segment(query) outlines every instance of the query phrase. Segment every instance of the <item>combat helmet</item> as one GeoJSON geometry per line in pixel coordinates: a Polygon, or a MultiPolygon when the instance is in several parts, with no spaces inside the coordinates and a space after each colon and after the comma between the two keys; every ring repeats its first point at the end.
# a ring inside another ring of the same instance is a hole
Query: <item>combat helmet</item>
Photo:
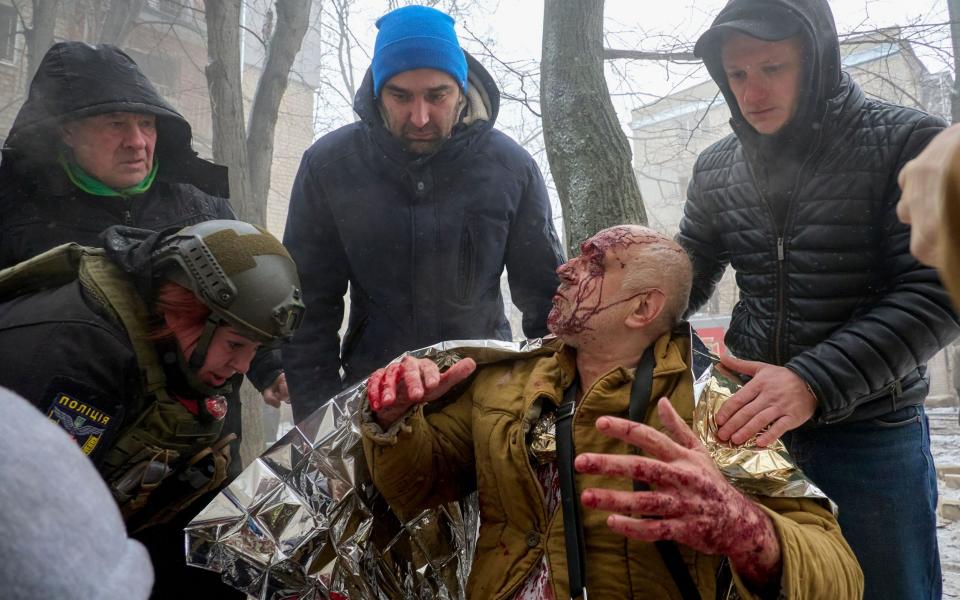
{"type": "Polygon", "coordinates": [[[296,265],[282,244],[266,230],[245,222],[230,220],[212,220],[189,226],[164,239],[154,250],[151,261],[153,275],[175,282],[192,291],[211,311],[203,333],[188,363],[195,369],[202,366],[215,328],[223,323],[233,326],[241,335],[270,347],[291,338],[302,319],[304,307],[296,265]]]}

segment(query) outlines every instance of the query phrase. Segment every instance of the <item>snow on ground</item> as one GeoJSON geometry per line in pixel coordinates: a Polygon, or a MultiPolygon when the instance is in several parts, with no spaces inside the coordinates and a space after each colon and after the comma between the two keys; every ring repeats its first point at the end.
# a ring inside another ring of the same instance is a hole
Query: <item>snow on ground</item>
{"type": "MultiPolygon", "coordinates": [[[[960,415],[956,406],[944,408],[928,408],[927,411],[930,422],[931,446],[936,466],[942,469],[951,465],[960,465],[960,415]]],[[[938,516],[938,537],[944,580],[944,598],[953,599],[960,599],[960,520],[949,520],[938,516]]],[[[960,501],[960,488],[949,487],[944,478],[938,476],[938,486],[941,503],[945,500],[953,500],[960,501]]]]}

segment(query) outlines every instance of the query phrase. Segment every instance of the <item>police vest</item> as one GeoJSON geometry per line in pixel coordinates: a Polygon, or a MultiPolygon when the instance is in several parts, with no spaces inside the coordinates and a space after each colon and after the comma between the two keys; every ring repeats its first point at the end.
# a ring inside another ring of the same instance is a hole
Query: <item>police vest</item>
{"type": "Polygon", "coordinates": [[[151,496],[165,480],[176,473],[178,482],[163,485],[178,491],[163,494],[164,507],[151,506],[151,515],[142,525],[166,520],[196,497],[215,488],[225,479],[229,453],[226,439],[219,442],[223,421],[201,422],[166,391],[166,376],[148,331],[150,313],[130,278],[106,257],[104,250],[70,243],[55,248],[0,272],[0,299],[6,299],[79,280],[84,292],[124,328],[137,358],[142,392],[138,404],[130,413],[132,421],[125,424],[96,466],[109,486],[127,521],[147,506],[151,496]]]}

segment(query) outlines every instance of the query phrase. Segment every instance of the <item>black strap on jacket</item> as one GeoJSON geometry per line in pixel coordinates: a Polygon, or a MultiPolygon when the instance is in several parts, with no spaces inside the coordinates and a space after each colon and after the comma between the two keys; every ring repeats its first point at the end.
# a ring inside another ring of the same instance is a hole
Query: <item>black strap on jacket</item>
{"type": "Polygon", "coordinates": [[[564,393],[564,399],[557,412],[556,423],[556,441],[566,553],[570,595],[571,600],[578,598],[587,599],[585,575],[585,553],[577,490],[575,482],[574,461],[575,452],[573,447],[572,422],[576,407],[576,392],[580,381],[577,377],[564,393]]]}
{"type": "MultiPolygon", "coordinates": [[[[631,421],[641,423],[645,422],[652,392],[652,379],[655,359],[652,345],[645,352],[636,370],[632,388],[629,409],[629,417],[631,421]]],[[[700,595],[675,542],[668,540],[661,540],[654,543],[656,548],[679,590],[684,600],[702,600],[700,595]]],[[[649,485],[644,482],[635,480],[633,483],[634,491],[649,491],[649,485]]]]}
{"type": "MultiPolygon", "coordinates": [[[[556,440],[568,575],[571,600],[578,598],[588,599],[585,577],[585,551],[573,463],[575,454],[572,433],[572,418],[576,408],[575,397],[579,383],[577,379],[565,390],[563,402],[558,409],[556,421],[556,440]]],[[[652,390],[652,381],[655,358],[652,345],[645,352],[638,365],[631,391],[629,414],[630,419],[636,422],[644,422],[652,390]]],[[[684,600],[702,600],[675,542],[670,541],[659,541],[654,544],[677,586],[684,600]]],[[[634,481],[634,491],[642,491],[650,489],[645,483],[634,481]]]]}

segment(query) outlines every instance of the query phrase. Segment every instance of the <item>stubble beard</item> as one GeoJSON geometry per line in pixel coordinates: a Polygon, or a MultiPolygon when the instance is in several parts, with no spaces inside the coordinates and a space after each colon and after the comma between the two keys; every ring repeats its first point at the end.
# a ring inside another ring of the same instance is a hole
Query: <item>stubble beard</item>
{"type": "Polygon", "coordinates": [[[447,136],[432,140],[411,140],[404,138],[402,141],[405,149],[412,154],[423,155],[427,155],[432,154],[439,150],[442,145],[450,138],[447,136]]]}

